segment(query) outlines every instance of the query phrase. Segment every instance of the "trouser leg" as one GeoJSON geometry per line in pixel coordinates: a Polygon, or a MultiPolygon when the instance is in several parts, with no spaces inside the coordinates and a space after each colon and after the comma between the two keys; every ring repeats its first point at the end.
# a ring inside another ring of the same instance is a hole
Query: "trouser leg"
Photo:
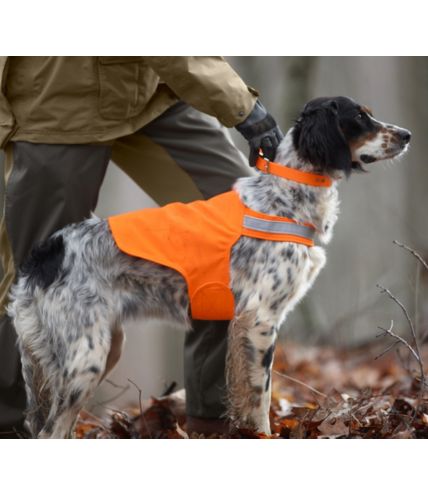
{"type": "Polygon", "coordinates": [[[0,432],[21,427],[25,405],[25,396],[20,369],[20,363],[15,334],[11,323],[5,312],[8,291],[14,279],[18,268],[28,254],[33,245],[47,238],[50,234],[68,224],[80,221],[89,216],[96,206],[99,191],[111,153],[110,146],[33,144],[25,142],[18,142],[9,145],[6,150],[4,208],[0,229],[0,249],[3,272],[0,284],[0,432]]]}
{"type": "MultiPolygon", "coordinates": [[[[188,201],[203,197],[207,198],[229,190],[236,179],[252,173],[244,156],[240,153],[231,140],[227,130],[222,127],[216,119],[203,114],[180,102],[144,128],[138,133],[118,141],[114,144],[112,158],[126,173],[140,185],[161,205],[175,200],[188,201]]],[[[210,418],[219,418],[225,411],[224,399],[225,379],[225,360],[227,345],[227,321],[194,321],[194,330],[186,335],[184,354],[184,365],[187,414],[193,417],[210,418]]]]}

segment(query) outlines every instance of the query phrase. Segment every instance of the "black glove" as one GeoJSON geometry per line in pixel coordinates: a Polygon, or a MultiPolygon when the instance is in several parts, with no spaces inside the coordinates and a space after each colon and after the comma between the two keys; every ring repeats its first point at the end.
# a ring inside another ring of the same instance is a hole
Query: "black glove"
{"type": "Polygon", "coordinates": [[[235,127],[244,137],[248,141],[250,148],[249,164],[254,167],[259,153],[260,148],[264,156],[270,160],[275,159],[276,150],[284,136],[281,130],[271,115],[267,111],[258,99],[252,111],[246,119],[235,127]]]}

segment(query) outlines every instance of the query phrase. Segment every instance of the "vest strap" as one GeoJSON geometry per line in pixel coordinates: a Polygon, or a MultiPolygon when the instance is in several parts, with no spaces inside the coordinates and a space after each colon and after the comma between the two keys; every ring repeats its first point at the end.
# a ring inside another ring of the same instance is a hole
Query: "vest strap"
{"type": "Polygon", "coordinates": [[[254,238],[285,242],[291,242],[303,244],[311,247],[314,245],[315,227],[310,224],[302,224],[288,218],[273,216],[258,212],[245,208],[243,219],[242,231],[242,235],[254,238]]]}
{"type": "Polygon", "coordinates": [[[264,173],[281,177],[298,183],[318,187],[330,187],[332,184],[332,179],[327,176],[294,169],[278,163],[272,162],[263,156],[259,154],[256,164],[256,168],[264,173]]]}
{"type": "Polygon", "coordinates": [[[250,217],[251,216],[244,216],[244,220],[243,224],[245,228],[262,232],[280,234],[288,234],[301,236],[313,240],[315,233],[313,228],[295,223],[290,223],[275,221],[270,221],[262,219],[250,217]]]}

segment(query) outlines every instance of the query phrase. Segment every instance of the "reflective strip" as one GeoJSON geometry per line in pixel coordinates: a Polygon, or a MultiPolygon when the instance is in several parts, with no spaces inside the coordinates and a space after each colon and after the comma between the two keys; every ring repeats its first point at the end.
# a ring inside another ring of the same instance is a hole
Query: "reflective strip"
{"type": "Polygon", "coordinates": [[[315,230],[311,227],[299,224],[288,222],[266,220],[245,215],[243,225],[245,228],[257,231],[275,234],[287,234],[294,235],[313,240],[315,235],[315,230]]]}

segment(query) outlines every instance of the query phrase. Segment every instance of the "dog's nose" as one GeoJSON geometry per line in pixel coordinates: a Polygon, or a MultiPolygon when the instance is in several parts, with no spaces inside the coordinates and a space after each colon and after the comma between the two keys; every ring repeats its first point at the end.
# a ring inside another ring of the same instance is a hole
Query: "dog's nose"
{"type": "Polygon", "coordinates": [[[402,142],[406,144],[409,143],[409,142],[411,138],[411,132],[405,129],[400,129],[398,132],[398,134],[402,142]]]}

